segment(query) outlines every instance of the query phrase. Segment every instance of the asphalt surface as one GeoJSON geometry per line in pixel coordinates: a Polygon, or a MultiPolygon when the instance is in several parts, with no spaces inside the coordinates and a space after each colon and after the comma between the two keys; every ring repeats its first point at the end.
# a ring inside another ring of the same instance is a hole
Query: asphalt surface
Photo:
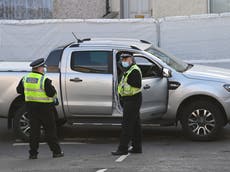
{"type": "Polygon", "coordinates": [[[39,158],[36,160],[28,160],[28,144],[16,139],[12,131],[6,130],[6,120],[0,119],[0,172],[54,172],[70,172],[74,171],[91,172],[124,172],[188,172],[192,171],[205,172],[229,171],[230,151],[230,127],[228,126],[224,128],[222,137],[218,141],[206,142],[194,142],[187,140],[181,131],[180,127],[152,128],[143,128],[143,154],[133,154],[123,157],[111,155],[111,151],[116,150],[119,139],[120,127],[73,127],[66,126],[61,129],[60,136],[61,147],[65,153],[65,157],[56,159],[52,158],[48,147],[45,143],[40,145],[39,154],[39,158]]]}

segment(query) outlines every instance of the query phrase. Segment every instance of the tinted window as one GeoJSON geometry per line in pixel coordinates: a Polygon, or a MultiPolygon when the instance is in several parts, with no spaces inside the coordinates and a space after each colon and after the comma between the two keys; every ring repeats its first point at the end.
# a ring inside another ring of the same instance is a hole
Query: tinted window
{"type": "Polygon", "coordinates": [[[87,73],[112,73],[112,52],[108,51],[75,51],[77,52],[73,52],[71,56],[71,69],[77,71],[87,73]]]}
{"type": "Polygon", "coordinates": [[[51,52],[50,53],[46,60],[47,70],[49,72],[59,72],[59,62],[60,62],[63,50],[62,49],[59,49],[55,50],[51,52]]]}

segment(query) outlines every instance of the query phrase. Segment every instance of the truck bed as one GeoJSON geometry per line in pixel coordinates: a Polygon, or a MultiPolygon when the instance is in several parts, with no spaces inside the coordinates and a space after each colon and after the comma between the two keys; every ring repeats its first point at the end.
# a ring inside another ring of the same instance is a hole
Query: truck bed
{"type": "Polygon", "coordinates": [[[0,60],[0,71],[11,71],[15,72],[22,71],[31,71],[30,65],[29,67],[30,62],[4,62],[6,61],[2,62],[0,60]]]}

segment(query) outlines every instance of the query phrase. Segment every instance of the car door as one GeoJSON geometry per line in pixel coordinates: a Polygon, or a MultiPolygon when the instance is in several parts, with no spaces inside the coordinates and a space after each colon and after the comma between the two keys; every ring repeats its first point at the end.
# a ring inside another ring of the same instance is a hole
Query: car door
{"type": "Polygon", "coordinates": [[[102,51],[104,50],[92,51],[88,50],[86,51],[73,51],[70,56],[71,56],[70,68],[69,72],[66,72],[66,81],[65,79],[66,87],[66,95],[68,110],[71,115],[112,115],[112,93],[113,95],[112,88],[112,51],[102,51]]]}
{"type": "Polygon", "coordinates": [[[162,76],[162,67],[158,64],[144,56],[140,55],[135,55],[134,57],[137,64],[140,68],[142,72],[142,95],[143,101],[142,99],[141,114],[142,118],[151,116],[152,117],[159,117],[159,116],[167,111],[168,97],[168,79],[162,76]]]}

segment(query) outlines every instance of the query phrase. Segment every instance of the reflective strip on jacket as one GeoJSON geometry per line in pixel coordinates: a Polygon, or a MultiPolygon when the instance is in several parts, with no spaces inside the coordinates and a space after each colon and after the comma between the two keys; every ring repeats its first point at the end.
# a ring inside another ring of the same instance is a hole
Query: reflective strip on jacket
{"type": "Polygon", "coordinates": [[[127,81],[128,81],[128,77],[130,73],[134,70],[138,70],[140,73],[141,76],[141,71],[139,67],[137,65],[133,65],[122,77],[122,78],[118,86],[118,93],[122,96],[132,96],[140,92],[141,92],[141,88],[131,87],[133,86],[129,85],[127,81]]]}
{"type": "Polygon", "coordinates": [[[25,97],[25,101],[28,102],[34,102],[47,103],[51,103],[55,100],[54,99],[53,97],[49,97],[46,95],[45,88],[45,82],[46,78],[44,75],[37,73],[31,72],[23,78],[24,91],[25,97]]]}

